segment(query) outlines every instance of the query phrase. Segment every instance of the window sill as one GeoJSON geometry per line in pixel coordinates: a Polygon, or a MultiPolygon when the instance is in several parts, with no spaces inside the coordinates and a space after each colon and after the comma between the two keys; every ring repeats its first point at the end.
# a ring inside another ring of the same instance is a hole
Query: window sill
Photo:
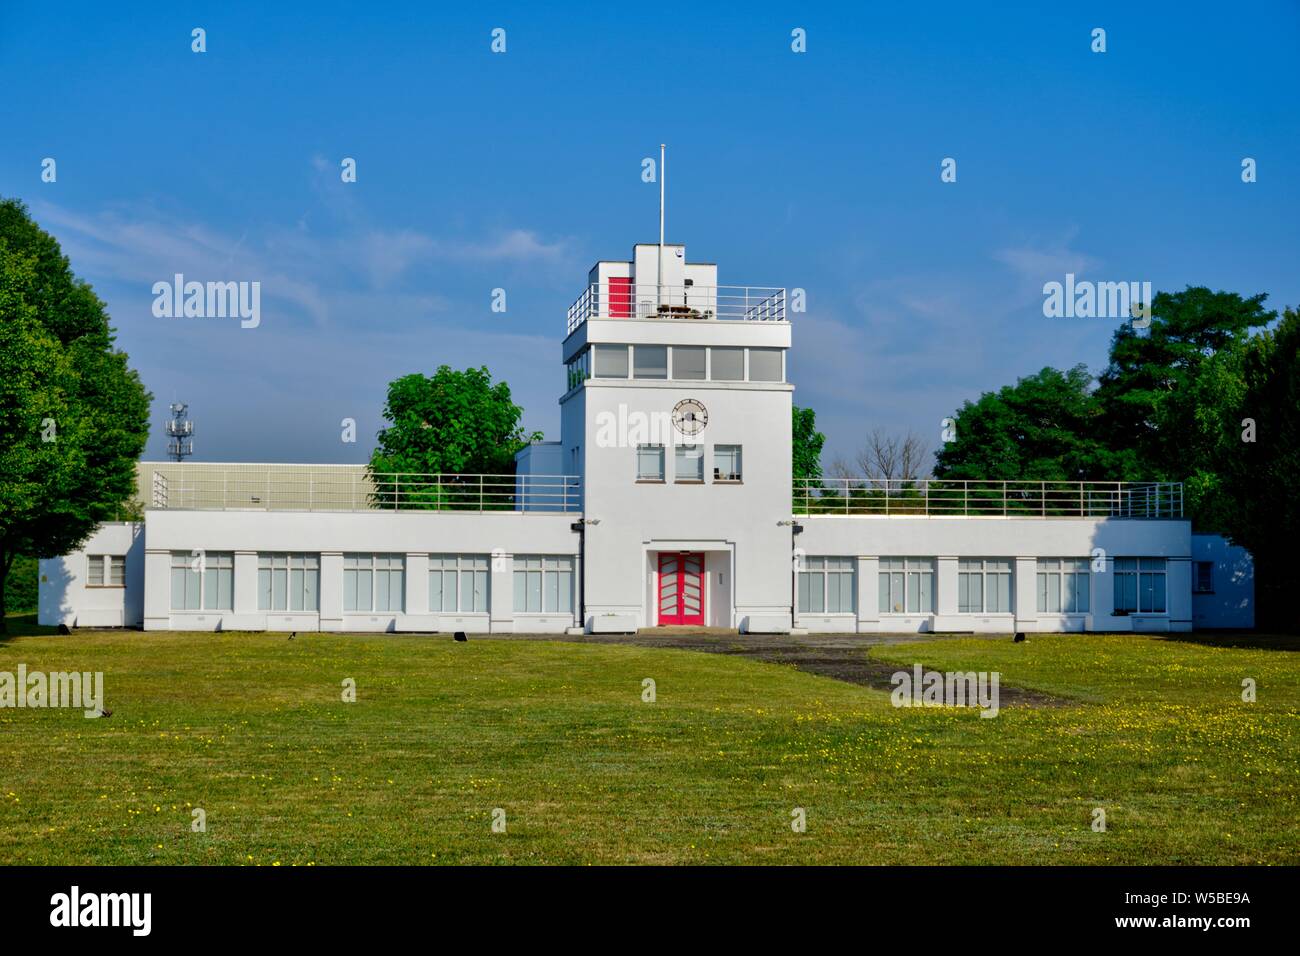
{"type": "Polygon", "coordinates": [[[715,478],[712,484],[719,485],[743,485],[743,480],[739,479],[721,479],[715,478]]]}
{"type": "Polygon", "coordinates": [[[125,584],[85,584],[86,589],[122,590],[126,588],[125,584]]]}
{"type": "Polygon", "coordinates": [[[703,485],[706,483],[701,479],[675,479],[673,483],[679,485],[703,485]]]}
{"type": "Polygon", "coordinates": [[[647,479],[639,478],[633,483],[640,484],[646,484],[657,485],[666,484],[665,479],[647,479]]]}

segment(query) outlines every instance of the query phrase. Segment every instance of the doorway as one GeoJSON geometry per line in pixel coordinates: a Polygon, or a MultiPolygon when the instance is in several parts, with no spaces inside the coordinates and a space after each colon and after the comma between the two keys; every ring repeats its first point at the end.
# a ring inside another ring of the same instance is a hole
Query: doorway
{"type": "Polygon", "coordinates": [[[691,552],[659,552],[658,559],[659,582],[658,589],[658,623],[662,626],[684,625],[689,626],[705,626],[704,591],[704,554],[691,552]]]}

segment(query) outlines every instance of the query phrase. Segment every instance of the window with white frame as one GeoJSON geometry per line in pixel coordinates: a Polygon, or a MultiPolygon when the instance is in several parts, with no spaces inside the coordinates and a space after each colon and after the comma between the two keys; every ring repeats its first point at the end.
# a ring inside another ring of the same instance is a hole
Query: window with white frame
{"type": "Polygon", "coordinates": [[[1038,558],[1037,563],[1037,611],[1044,613],[1084,614],[1090,612],[1090,587],[1091,583],[1089,558],[1038,558]]]}
{"type": "Polygon", "coordinates": [[[171,553],[171,610],[233,610],[233,552],[189,552],[177,551],[171,553]]]}
{"type": "Polygon", "coordinates": [[[676,445],[674,457],[674,475],[675,481],[688,483],[703,482],[704,478],[703,466],[704,460],[702,445],[676,445]]]}
{"type": "Polygon", "coordinates": [[[258,553],[258,609],[265,611],[317,611],[319,607],[319,555],[311,553],[277,553],[258,553]]]}
{"type": "Polygon", "coordinates": [[[1114,610],[1116,614],[1145,613],[1166,613],[1166,560],[1162,558],[1115,558],[1114,563],[1114,610]]]}
{"type": "Polygon", "coordinates": [[[879,558],[878,589],[880,613],[934,613],[934,593],[935,559],[914,557],[879,558]]]}
{"type": "Polygon", "coordinates": [[[637,481],[663,481],[665,476],[664,471],[664,445],[644,444],[637,447],[637,481]]]}
{"type": "Polygon", "coordinates": [[[517,555],[514,559],[514,611],[525,613],[573,613],[574,557],[567,555],[517,555]]]}
{"type": "Polygon", "coordinates": [[[749,380],[753,382],[783,382],[783,350],[778,348],[750,348],[749,353],[749,380]]]}
{"type": "Polygon", "coordinates": [[[702,346],[672,346],[672,378],[676,380],[704,380],[706,376],[706,349],[702,346]]]}
{"type": "Polygon", "coordinates": [[[742,480],[741,445],[715,445],[714,450],[714,472],[713,477],[715,482],[738,482],[742,480]]]}
{"type": "Polygon", "coordinates": [[[404,554],[381,553],[377,554],[344,554],[344,610],[355,612],[401,612],[404,608],[404,588],[405,558],[404,554]]]}
{"type": "Polygon", "coordinates": [[[640,379],[667,379],[668,375],[667,360],[667,346],[659,345],[634,345],[633,350],[633,377],[640,379]]]}
{"type": "Polygon", "coordinates": [[[1012,563],[1010,559],[972,558],[961,558],[958,563],[958,613],[1008,613],[1012,611],[1012,563]]]}
{"type": "Polygon", "coordinates": [[[855,612],[856,578],[856,559],[852,557],[809,556],[804,558],[798,574],[797,592],[798,610],[803,613],[849,614],[855,612]]]}
{"type": "Polygon", "coordinates": [[[745,350],[741,348],[721,347],[712,347],[710,351],[711,377],[713,381],[743,381],[745,376],[744,371],[745,350]]]}
{"type": "Polygon", "coordinates": [[[429,559],[429,610],[435,612],[484,613],[488,612],[489,564],[489,555],[430,554],[429,559]]]}
{"type": "Polygon", "coordinates": [[[96,587],[125,587],[125,555],[90,555],[87,559],[87,586],[96,587]]]}
{"type": "Polygon", "coordinates": [[[628,378],[628,345],[598,344],[593,347],[594,368],[591,375],[596,378],[609,378],[624,379],[628,378]]]}

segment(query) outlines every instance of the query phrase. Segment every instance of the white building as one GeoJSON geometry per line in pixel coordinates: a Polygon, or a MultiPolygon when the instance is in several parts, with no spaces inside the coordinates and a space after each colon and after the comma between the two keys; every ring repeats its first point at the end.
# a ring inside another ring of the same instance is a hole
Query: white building
{"type": "MultiPolygon", "coordinates": [[[[834,480],[795,484],[791,474],[792,387],[786,373],[792,328],[784,289],[718,286],[716,264],[689,263],[681,245],[637,245],[629,261],[600,261],[568,314],[560,441],[532,445],[518,455],[515,476],[367,476],[360,466],[141,464],[145,521],[103,526],[78,553],[41,563],[41,622],[174,629],[386,631],[621,632],[662,625],[709,626],[756,632],[1045,631],[1188,630],[1203,618],[1193,602],[1193,559],[1248,566],[1249,556],[1208,539],[1195,554],[1178,484],[834,480]]],[[[1206,625],[1249,626],[1249,574],[1221,574],[1235,589],[1203,617],[1206,625]]]]}

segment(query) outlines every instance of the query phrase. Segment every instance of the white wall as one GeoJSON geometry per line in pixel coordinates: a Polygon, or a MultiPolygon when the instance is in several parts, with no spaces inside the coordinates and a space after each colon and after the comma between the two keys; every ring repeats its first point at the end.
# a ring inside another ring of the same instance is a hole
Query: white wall
{"type": "Polygon", "coordinates": [[[1212,564],[1212,593],[1193,593],[1192,598],[1194,623],[1196,628],[1253,628],[1255,624],[1254,576],[1253,559],[1247,549],[1230,544],[1223,536],[1215,534],[1193,534],[1192,539],[1192,562],[1208,562],[1212,564]]]}
{"type": "Polygon", "coordinates": [[[797,542],[807,556],[854,556],[858,558],[858,599],[856,616],[799,615],[797,625],[806,629],[869,632],[943,631],[974,632],[1045,631],[1184,631],[1192,629],[1190,522],[1183,520],[946,518],[823,515],[798,518],[804,529],[797,542]],[[1044,614],[1037,611],[1037,557],[1092,557],[1097,547],[1105,551],[1105,570],[1091,572],[1091,612],[1085,615],[1044,614]],[[882,614],[877,608],[878,558],[911,556],[936,559],[936,611],[931,614],[882,614]],[[957,612],[958,558],[1013,558],[1013,614],[970,614],[957,612]],[[1120,615],[1113,614],[1113,570],[1115,557],[1162,557],[1167,559],[1167,613],[1120,615]]]}
{"type": "Polygon", "coordinates": [[[79,550],[61,557],[39,560],[38,620],[40,624],[54,626],[61,624],[84,627],[137,627],[142,623],[144,600],[144,527],[143,523],[114,522],[101,525],[79,550]],[[88,586],[87,567],[90,555],[125,555],[125,586],[88,586]]]}
{"type": "Polygon", "coordinates": [[[513,608],[513,559],[516,554],[577,555],[577,536],[570,527],[576,515],[539,512],[487,513],[300,512],[151,510],[147,513],[145,563],[146,603],[142,620],[146,629],[216,630],[477,631],[561,632],[575,625],[576,614],[516,614],[513,608]],[[220,611],[178,611],[171,609],[170,582],[171,551],[234,552],[234,608],[220,611]],[[319,612],[264,612],[257,609],[257,570],[258,552],[309,552],[320,555],[319,612]],[[406,557],[404,610],[400,613],[345,612],[342,594],[345,553],[400,553],[406,557]],[[428,555],[432,553],[491,555],[488,611],[481,614],[428,612],[428,555]]]}

